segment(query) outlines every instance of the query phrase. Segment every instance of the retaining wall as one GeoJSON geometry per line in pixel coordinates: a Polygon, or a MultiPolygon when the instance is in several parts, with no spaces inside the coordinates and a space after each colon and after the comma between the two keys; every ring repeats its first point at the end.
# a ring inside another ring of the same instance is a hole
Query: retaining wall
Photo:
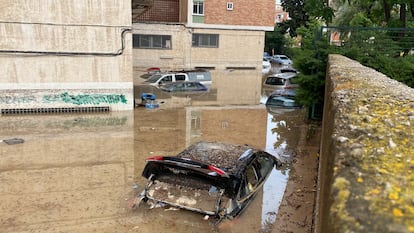
{"type": "Polygon", "coordinates": [[[354,61],[339,55],[330,55],[327,71],[325,100],[321,146],[318,190],[314,232],[328,233],[361,232],[396,232],[401,233],[414,232],[414,101],[414,89],[408,87],[354,61]]]}

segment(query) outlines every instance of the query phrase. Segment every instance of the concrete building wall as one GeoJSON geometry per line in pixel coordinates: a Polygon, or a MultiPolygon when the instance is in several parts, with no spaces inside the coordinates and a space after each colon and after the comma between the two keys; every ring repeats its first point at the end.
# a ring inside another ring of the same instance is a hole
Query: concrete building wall
{"type": "Polygon", "coordinates": [[[125,110],[133,108],[132,84],[132,43],[130,30],[131,26],[131,1],[125,0],[103,0],[87,1],[73,0],[69,1],[27,0],[10,1],[0,1],[0,72],[0,109],[28,108],[109,106],[113,110],[125,110]]]}
{"type": "Polygon", "coordinates": [[[211,69],[213,87],[218,88],[217,101],[213,104],[258,104],[260,99],[261,87],[262,56],[264,45],[264,31],[234,30],[192,28],[188,28],[183,25],[174,25],[147,23],[134,23],[133,28],[133,34],[140,34],[171,35],[172,44],[171,49],[143,49],[135,48],[133,51],[134,79],[136,79],[145,72],[148,67],[158,67],[165,71],[172,70],[202,68],[207,68],[211,69]],[[210,48],[192,47],[192,33],[219,34],[219,48],[210,48]]]}
{"type": "Polygon", "coordinates": [[[133,28],[133,34],[158,35],[171,35],[171,49],[145,49],[133,48],[133,64],[134,68],[140,70],[140,69],[144,70],[150,67],[159,67],[164,70],[180,69],[187,68],[185,62],[185,55],[191,45],[189,39],[188,31],[186,29],[184,25],[175,25],[156,23],[134,23],[133,28]]]}

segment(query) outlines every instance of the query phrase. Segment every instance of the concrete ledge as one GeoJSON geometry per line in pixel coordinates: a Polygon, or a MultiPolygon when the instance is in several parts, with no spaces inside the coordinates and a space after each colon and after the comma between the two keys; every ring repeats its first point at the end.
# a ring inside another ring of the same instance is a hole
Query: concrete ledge
{"type": "Polygon", "coordinates": [[[414,89],[408,87],[354,61],[339,55],[330,55],[327,71],[325,100],[319,174],[318,195],[315,213],[315,225],[314,232],[332,233],[357,232],[414,232],[414,96],[414,89]]]}

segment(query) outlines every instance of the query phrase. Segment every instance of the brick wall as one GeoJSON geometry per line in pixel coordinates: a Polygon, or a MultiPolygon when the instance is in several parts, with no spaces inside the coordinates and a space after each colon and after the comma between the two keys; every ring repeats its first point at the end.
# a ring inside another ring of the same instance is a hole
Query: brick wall
{"type": "Polygon", "coordinates": [[[133,19],[133,20],[137,22],[148,21],[171,22],[179,22],[179,9],[180,3],[179,5],[179,0],[154,0],[154,3],[152,7],[151,7],[141,15],[133,19]]]}
{"type": "Polygon", "coordinates": [[[260,26],[274,26],[274,14],[275,4],[274,0],[248,1],[250,0],[237,0],[233,1],[231,0],[227,1],[215,0],[207,0],[204,2],[205,6],[205,22],[203,23],[210,24],[237,25],[260,26]],[[227,10],[227,2],[233,2],[233,10],[227,10]]]}

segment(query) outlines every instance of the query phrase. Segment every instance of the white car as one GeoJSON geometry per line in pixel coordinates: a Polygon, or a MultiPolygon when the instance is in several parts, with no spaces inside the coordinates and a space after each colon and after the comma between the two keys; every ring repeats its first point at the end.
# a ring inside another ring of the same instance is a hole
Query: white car
{"type": "Polygon", "coordinates": [[[263,74],[267,74],[270,70],[271,69],[271,65],[270,61],[265,58],[263,58],[262,65],[262,72],[263,74]]]}
{"type": "Polygon", "coordinates": [[[277,73],[279,74],[274,74],[267,77],[264,82],[262,87],[266,90],[266,89],[273,90],[279,90],[296,89],[299,87],[297,74],[295,73],[277,73]]]}
{"type": "Polygon", "coordinates": [[[293,63],[290,58],[285,55],[274,55],[271,60],[272,63],[276,63],[282,65],[292,65],[293,63]]]}

